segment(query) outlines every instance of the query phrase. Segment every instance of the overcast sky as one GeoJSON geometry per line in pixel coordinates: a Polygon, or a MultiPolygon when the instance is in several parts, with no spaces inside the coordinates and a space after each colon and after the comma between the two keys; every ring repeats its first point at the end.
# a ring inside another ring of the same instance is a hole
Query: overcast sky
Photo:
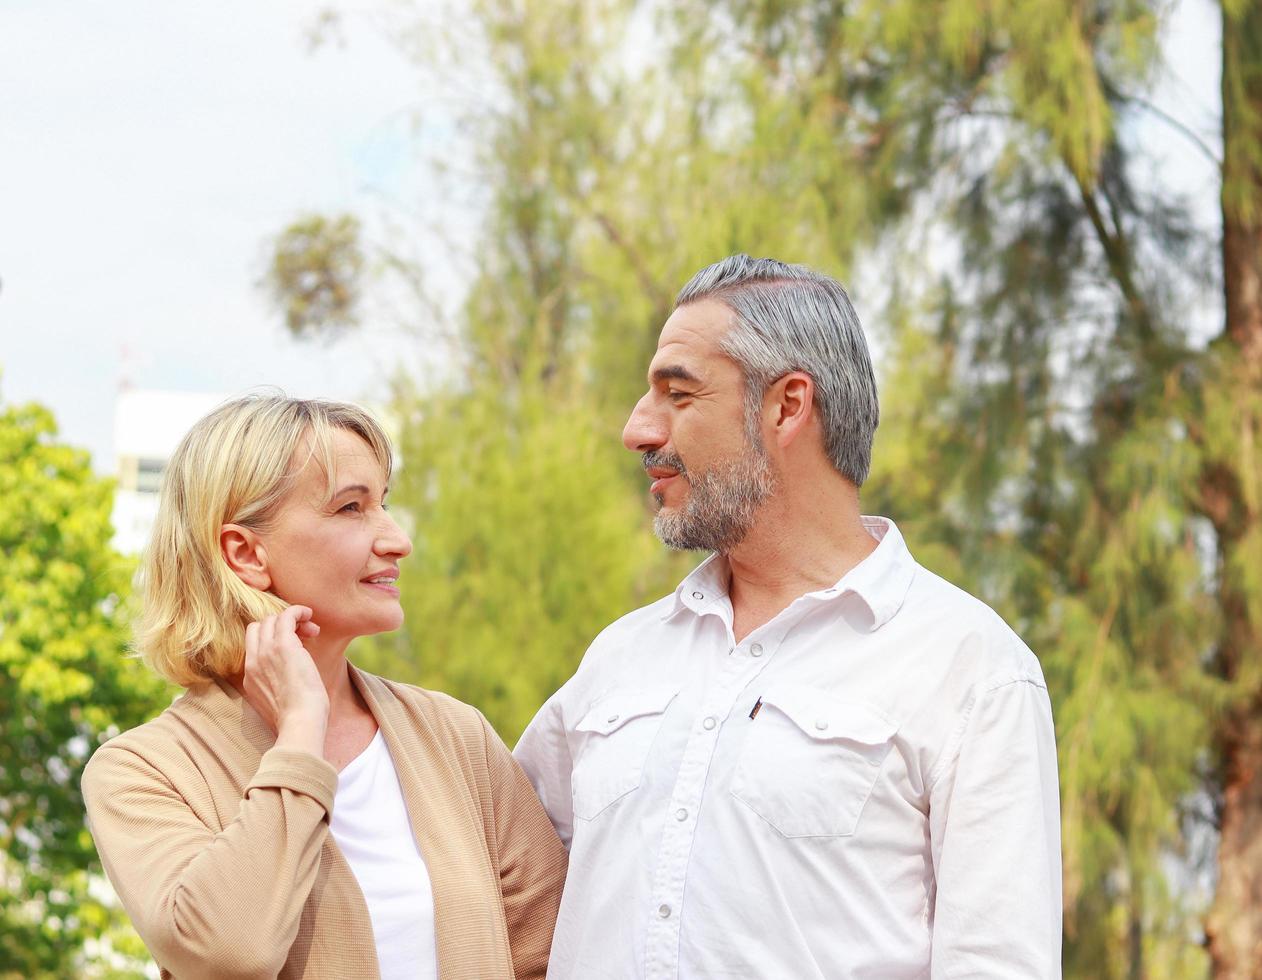
{"type": "Polygon", "coordinates": [[[365,23],[349,19],[344,45],[326,44],[312,52],[305,39],[319,8],[311,2],[224,0],[211,4],[149,0],[93,3],[62,0],[0,0],[0,399],[8,403],[36,399],[54,408],[66,440],[91,449],[97,468],[110,471],[114,396],[124,379],[139,387],[224,392],[277,383],[293,394],[370,399],[396,359],[403,338],[381,326],[334,346],[290,341],[256,283],[266,266],[265,241],[303,211],[372,208],[414,190],[416,142],[411,119],[423,100],[416,76],[395,49],[365,23]]]}
{"type": "MultiPolygon", "coordinates": [[[[309,0],[224,0],[211,4],[145,0],[0,0],[0,401],[37,399],[54,409],[66,440],[89,449],[99,470],[111,471],[113,400],[122,381],[147,388],[234,392],[262,384],[279,384],[293,394],[373,399],[408,340],[380,323],[333,347],[291,341],[258,287],[268,238],[303,211],[377,210],[393,201],[425,205],[424,175],[415,158],[444,136],[444,125],[413,69],[366,20],[349,17],[342,45],[323,45],[312,53],[304,40],[320,7],[309,0]]],[[[1162,94],[1163,105],[1201,131],[1213,132],[1217,101],[1216,17],[1209,0],[1182,0],[1167,48],[1175,75],[1162,94]]],[[[1181,138],[1156,121],[1142,130],[1164,148],[1161,166],[1213,211],[1213,169],[1181,138]]],[[[447,228],[457,240],[471,229],[447,228]]]]}

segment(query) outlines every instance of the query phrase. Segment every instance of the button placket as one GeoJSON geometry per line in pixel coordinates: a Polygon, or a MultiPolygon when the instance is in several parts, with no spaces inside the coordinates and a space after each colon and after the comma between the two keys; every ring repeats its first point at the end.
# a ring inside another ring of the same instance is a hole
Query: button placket
{"type": "Polygon", "coordinates": [[[724,723],[741,694],[766,665],[766,659],[731,658],[720,673],[710,694],[701,704],[682,758],[667,811],[673,819],[667,819],[663,829],[651,894],[656,904],[650,919],[647,939],[645,964],[647,977],[675,977],[678,964],[679,932],[687,873],[707,777],[724,723]],[[659,909],[669,906],[672,912],[668,917],[661,916],[659,909]]]}

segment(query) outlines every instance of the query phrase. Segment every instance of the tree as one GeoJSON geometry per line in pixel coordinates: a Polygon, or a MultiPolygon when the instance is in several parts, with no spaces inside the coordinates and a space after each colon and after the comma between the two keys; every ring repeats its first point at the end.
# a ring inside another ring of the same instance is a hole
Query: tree
{"type": "MultiPolygon", "coordinates": [[[[1066,973],[1086,977],[1161,977],[1254,975],[1262,936],[1255,898],[1261,893],[1262,757],[1258,500],[1262,494],[1256,452],[1262,311],[1258,214],[1262,149],[1262,48],[1256,4],[1227,3],[1224,36],[1223,239],[1194,223],[1177,197],[1142,174],[1146,151],[1133,128],[1160,67],[1160,1],[1059,4],[1014,0],[726,0],[720,3],[557,2],[527,16],[518,4],[482,0],[475,19],[497,89],[470,121],[491,199],[466,316],[469,378],[486,374],[510,390],[561,377],[567,406],[576,397],[595,428],[611,434],[643,383],[640,374],[677,286],[698,267],[734,250],[804,261],[849,280],[861,253],[879,257],[879,294],[858,303],[881,337],[885,413],[867,505],[899,518],[920,558],[997,606],[1042,655],[1056,708],[1064,800],[1066,973]],[[1226,307],[1226,333],[1205,350],[1188,331],[1191,307],[1216,300],[1226,307]],[[1221,829],[1214,913],[1193,884],[1214,865],[1197,842],[1221,829]]],[[[467,484],[468,508],[503,491],[500,481],[467,484]]],[[[515,395],[498,402],[506,428],[530,415],[515,395]]],[[[465,587],[457,562],[448,596],[465,587]]]]}
{"type": "Polygon", "coordinates": [[[293,222],[274,242],[266,279],[266,284],[276,304],[282,309],[288,329],[297,336],[333,334],[353,328],[358,324],[359,290],[364,261],[360,243],[360,222],[354,215],[342,215],[332,218],[316,215],[308,215],[293,222]]]}
{"type": "Polygon", "coordinates": [[[85,821],[79,783],[83,766],[100,739],[151,717],[169,697],[163,687],[140,663],[127,658],[121,604],[128,592],[130,565],[109,547],[112,483],[92,475],[86,454],[58,442],[54,420],[46,409],[33,405],[0,407],[0,700],[0,928],[0,976],[62,977],[85,972],[84,943],[114,938],[114,957],[101,953],[102,963],[144,953],[115,910],[101,902],[88,885],[101,872],[85,821]]]}
{"type": "Polygon", "coordinates": [[[1212,523],[1217,541],[1218,598],[1222,613],[1221,631],[1212,667],[1231,687],[1230,703],[1215,731],[1220,828],[1218,889],[1207,929],[1215,975],[1230,979],[1262,976],[1262,759],[1262,465],[1255,450],[1262,431],[1262,10],[1255,3],[1227,1],[1223,5],[1223,73],[1222,253],[1225,329],[1208,354],[1195,433],[1204,458],[1195,502],[1212,523]]]}

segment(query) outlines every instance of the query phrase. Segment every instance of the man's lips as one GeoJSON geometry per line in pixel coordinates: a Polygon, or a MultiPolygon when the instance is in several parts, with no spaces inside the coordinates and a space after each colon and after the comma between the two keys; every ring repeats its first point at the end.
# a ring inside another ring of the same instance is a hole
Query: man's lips
{"type": "Polygon", "coordinates": [[[660,495],[665,487],[669,483],[680,475],[678,471],[670,469],[658,467],[651,467],[646,472],[653,480],[649,489],[650,493],[654,495],[660,495]]]}

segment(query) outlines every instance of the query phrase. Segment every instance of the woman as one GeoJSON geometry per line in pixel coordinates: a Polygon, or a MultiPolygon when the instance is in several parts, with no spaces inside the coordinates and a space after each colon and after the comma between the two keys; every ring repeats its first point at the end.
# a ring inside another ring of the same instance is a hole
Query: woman
{"type": "Polygon", "coordinates": [[[398,562],[411,551],[410,540],[384,509],[392,456],[386,435],[367,414],[351,405],[253,396],[226,404],[194,426],[171,459],[142,576],[143,606],[136,645],[155,670],[188,690],[155,720],[108,741],[93,756],[82,779],[89,820],[107,874],[165,977],[543,977],[565,870],[565,853],[525,777],[479,712],[448,697],[372,676],[350,665],[344,652],[353,638],[399,627],[398,562]]]}

